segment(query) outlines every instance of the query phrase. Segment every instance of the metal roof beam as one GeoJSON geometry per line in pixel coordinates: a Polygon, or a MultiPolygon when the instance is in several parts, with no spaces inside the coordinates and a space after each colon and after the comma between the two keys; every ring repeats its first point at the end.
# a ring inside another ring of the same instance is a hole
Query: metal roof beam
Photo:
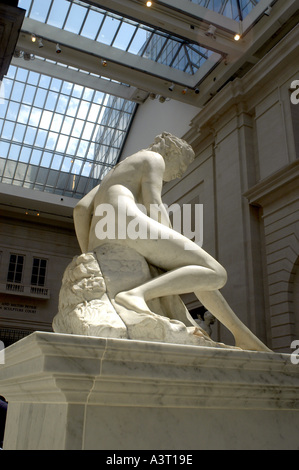
{"type": "MultiPolygon", "coordinates": [[[[86,74],[57,65],[38,60],[25,61],[21,58],[13,60],[13,65],[19,66],[29,69],[36,69],[37,72],[43,73],[80,84],[83,80],[83,85],[93,87],[98,90],[141,103],[148,97],[149,92],[179,100],[194,105],[194,93],[183,96],[182,91],[187,85],[177,85],[173,93],[168,90],[171,83],[176,83],[177,76],[175,72],[183,73],[174,69],[168,68],[173,77],[169,79],[157,77],[145,72],[141,70],[135,70],[125,65],[119,64],[109,61],[107,67],[102,67],[99,57],[87,54],[87,53],[70,48],[61,44],[62,52],[58,57],[55,51],[55,43],[43,39],[44,46],[41,52],[31,41],[31,34],[22,32],[18,42],[18,49],[46,58],[54,62],[58,61],[62,63],[82,70],[100,75],[105,75],[111,79],[124,83],[130,84],[130,87],[105,80],[104,78],[88,77],[86,74]]],[[[215,64],[211,59],[201,67],[200,72],[196,79],[204,77],[215,64]]],[[[161,65],[153,63],[153,65],[161,65]]]]}
{"type": "Polygon", "coordinates": [[[136,99],[135,95],[137,91],[136,87],[127,86],[96,76],[87,74],[83,72],[68,68],[52,62],[43,61],[38,59],[27,61],[20,58],[14,58],[11,62],[12,65],[42,74],[48,75],[53,77],[93,89],[101,92],[110,94],[128,100],[143,102],[144,99],[140,100],[136,99]]]}
{"type": "Polygon", "coordinates": [[[218,53],[213,54],[193,76],[184,72],[156,62],[86,38],[25,17],[18,43],[18,48],[39,56],[84,70],[116,80],[122,83],[126,83],[142,90],[148,90],[160,93],[161,87],[165,90],[165,83],[172,82],[183,87],[194,88],[217,63],[222,59],[218,53]],[[43,39],[44,47],[40,50],[37,43],[32,43],[31,38],[32,33],[43,39]],[[151,85],[154,80],[158,87],[147,85],[145,75],[148,75],[151,85]],[[55,44],[60,43],[62,53],[57,56],[55,44]],[[108,67],[102,67],[100,59],[107,59],[108,67]]]}

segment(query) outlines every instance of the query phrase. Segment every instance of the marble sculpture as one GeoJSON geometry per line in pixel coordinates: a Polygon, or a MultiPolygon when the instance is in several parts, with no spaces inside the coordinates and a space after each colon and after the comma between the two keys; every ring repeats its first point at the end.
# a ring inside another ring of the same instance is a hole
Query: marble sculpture
{"type": "Polygon", "coordinates": [[[194,159],[194,151],[188,143],[164,131],[150,147],[127,158],[114,167],[94,189],[79,201],[74,210],[74,221],[76,233],[82,254],[74,258],[64,273],[59,300],[59,310],[53,321],[53,332],[73,334],[217,347],[233,347],[212,341],[208,334],[192,318],[179,295],[193,292],[205,308],[234,334],[236,348],[259,351],[270,351],[240,320],[232,310],[220,292],[227,280],[226,270],[198,245],[172,229],[168,214],[163,205],[161,196],[163,183],[181,177],[194,159]],[[133,224],[143,236],[135,237],[127,230],[133,224]]]}

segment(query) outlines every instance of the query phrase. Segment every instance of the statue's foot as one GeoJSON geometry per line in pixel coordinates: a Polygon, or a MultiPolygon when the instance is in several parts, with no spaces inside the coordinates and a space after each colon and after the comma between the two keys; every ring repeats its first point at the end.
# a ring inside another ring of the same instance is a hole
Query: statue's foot
{"type": "Polygon", "coordinates": [[[149,308],[143,297],[142,297],[138,295],[132,291],[127,291],[119,293],[115,297],[115,302],[129,310],[138,313],[144,313],[149,314],[155,316],[155,315],[149,308]]]}
{"type": "Polygon", "coordinates": [[[250,337],[246,338],[244,337],[238,338],[237,337],[235,342],[237,347],[243,350],[253,351],[262,352],[273,352],[256,337],[254,335],[250,335],[250,337]]]}

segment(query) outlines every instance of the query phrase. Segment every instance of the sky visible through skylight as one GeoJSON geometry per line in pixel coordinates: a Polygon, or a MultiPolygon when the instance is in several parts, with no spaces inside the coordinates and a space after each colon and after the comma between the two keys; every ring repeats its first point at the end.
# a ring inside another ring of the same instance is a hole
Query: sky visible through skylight
{"type": "Polygon", "coordinates": [[[261,0],[239,0],[239,6],[237,0],[189,0],[193,3],[198,4],[230,18],[239,21],[245,18],[259,2],[261,0]]]}

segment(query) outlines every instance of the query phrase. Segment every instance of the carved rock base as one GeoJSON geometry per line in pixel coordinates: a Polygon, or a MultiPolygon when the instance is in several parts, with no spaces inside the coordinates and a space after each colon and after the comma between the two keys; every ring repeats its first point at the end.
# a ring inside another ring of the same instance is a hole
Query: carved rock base
{"type": "Polygon", "coordinates": [[[149,266],[145,259],[133,250],[121,245],[103,245],[94,253],[88,253],[74,258],[64,273],[59,299],[59,311],[53,321],[53,332],[102,337],[140,340],[223,348],[232,347],[212,341],[204,330],[200,328],[192,318],[179,296],[166,297],[148,302],[152,314],[130,311],[115,302],[114,298],[117,293],[127,290],[147,281],[160,274],[156,268],[149,266]]]}

